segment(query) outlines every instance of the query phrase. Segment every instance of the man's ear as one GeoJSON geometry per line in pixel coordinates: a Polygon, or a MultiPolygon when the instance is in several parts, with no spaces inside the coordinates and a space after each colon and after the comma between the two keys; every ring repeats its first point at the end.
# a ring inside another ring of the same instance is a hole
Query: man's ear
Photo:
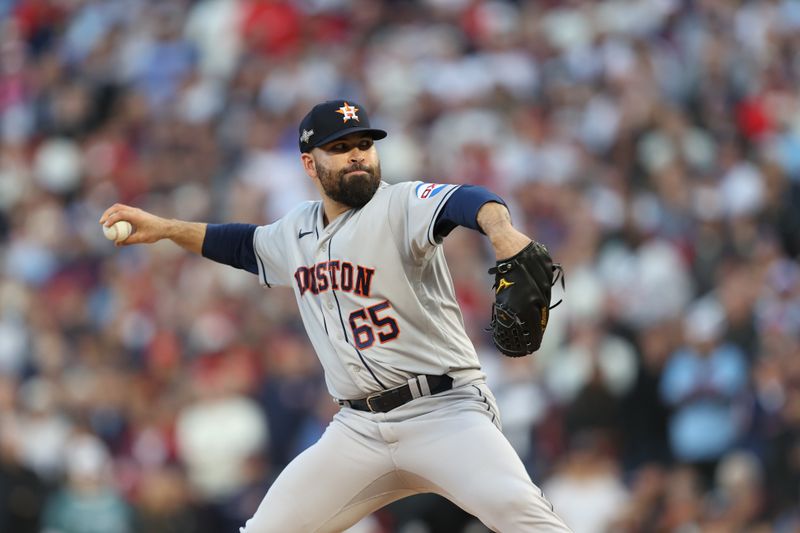
{"type": "Polygon", "coordinates": [[[301,160],[304,170],[309,177],[314,178],[317,176],[315,163],[313,157],[307,153],[302,153],[301,156],[301,160]]]}

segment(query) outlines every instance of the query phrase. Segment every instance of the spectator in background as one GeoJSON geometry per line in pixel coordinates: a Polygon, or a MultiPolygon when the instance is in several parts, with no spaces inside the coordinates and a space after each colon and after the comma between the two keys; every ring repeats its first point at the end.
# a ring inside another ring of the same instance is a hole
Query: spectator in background
{"type": "Polygon", "coordinates": [[[682,466],[669,471],[664,483],[662,500],[658,503],[662,508],[658,513],[654,530],[659,531],[675,531],[699,529],[703,514],[703,487],[704,483],[696,470],[688,466],[682,466]]]}
{"type": "Polygon", "coordinates": [[[147,98],[152,109],[161,110],[173,102],[180,86],[186,79],[196,63],[196,53],[191,44],[184,40],[181,34],[185,15],[178,3],[168,2],[153,5],[148,8],[155,11],[150,19],[154,27],[147,28],[149,35],[139,43],[140,49],[133,65],[131,74],[135,85],[139,88],[147,98]]]}
{"type": "Polygon", "coordinates": [[[283,466],[289,463],[293,457],[315,441],[307,441],[303,438],[302,430],[308,423],[314,424],[318,404],[324,396],[320,396],[320,376],[315,354],[295,330],[276,331],[269,340],[264,349],[264,364],[267,376],[256,395],[261,407],[267,415],[270,438],[269,456],[273,464],[283,466]]]}
{"type": "Polygon", "coordinates": [[[670,356],[675,350],[681,325],[671,321],[653,325],[638,332],[637,339],[639,358],[637,375],[634,383],[624,396],[621,408],[621,419],[624,426],[622,433],[622,443],[623,457],[626,467],[637,472],[639,468],[652,469],[652,465],[665,465],[670,463],[672,458],[668,430],[669,409],[659,392],[660,381],[664,367],[670,356]]]}
{"type": "Polygon", "coordinates": [[[633,474],[630,483],[630,489],[629,498],[621,508],[619,514],[612,520],[609,531],[640,532],[658,531],[657,526],[664,502],[667,474],[662,467],[653,464],[640,467],[633,474]]]}
{"type": "Polygon", "coordinates": [[[763,334],[769,333],[791,339],[800,338],[800,267],[793,261],[779,260],[772,263],[768,268],[766,283],[763,287],[757,303],[757,310],[759,326],[763,334]]]}
{"type": "MultiPolygon", "coordinates": [[[[41,529],[40,519],[47,494],[47,487],[41,478],[31,469],[24,464],[18,424],[13,415],[0,407],[0,531],[19,533],[40,533],[41,529]]],[[[0,400],[0,406],[8,400],[9,392],[8,383],[0,381],[0,396],[5,397],[0,400]]]]}
{"type": "Polygon", "coordinates": [[[589,430],[582,430],[573,434],[568,451],[551,478],[543,485],[542,489],[569,527],[576,533],[604,533],[613,520],[621,511],[628,497],[628,491],[622,481],[621,475],[612,452],[612,443],[605,432],[589,430]]]}
{"type": "Polygon", "coordinates": [[[770,527],[761,521],[765,507],[765,495],[763,483],[763,472],[760,464],[756,457],[749,453],[743,452],[734,452],[726,456],[719,464],[715,474],[715,487],[710,503],[709,522],[720,531],[748,531],[770,527]]]}
{"type": "Polygon", "coordinates": [[[167,467],[149,470],[145,472],[138,488],[139,495],[137,499],[135,526],[132,531],[152,533],[212,533],[214,529],[197,506],[191,503],[191,492],[184,474],[181,470],[173,467],[167,467]]]}
{"type": "Polygon", "coordinates": [[[569,315],[569,341],[544,363],[544,380],[551,395],[561,404],[568,405],[575,401],[578,396],[590,386],[595,385],[606,390],[615,402],[627,392],[634,382],[636,371],[636,356],[633,346],[626,340],[609,332],[605,322],[607,297],[598,279],[590,272],[579,270],[570,277],[570,295],[566,310],[569,315]]]}
{"type": "Polygon", "coordinates": [[[661,394],[664,400],[673,410],[669,423],[669,434],[672,451],[677,460],[700,466],[705,482],[710,482],[717,461],[735,445],[745,430],[741,404],[747,383],[748,369],[744,356],[736,346],[721,342],[725,326],[724,310],[713,296],[707,296],[693,307],[686,316],[684,324],[685,345],[672,354],[664,369],[660,386],[661,394]]]}
{"type": "Polygon", "coordinates": [[[63,451],[73,430],[72,423],[57,406],[56,389],[48,380],[40,378],[27,381],[19,391],[21,403],[25,410],[23,416],[19,418],[19,429],[22,442],[21,451],[24,455],[26,464],[30,465],[42,478],[50,482],[58,482],[65,468],[63,451]]]}
{"type": "Polygon", "coordinates": [[[203,498],[212,503],[222,502],[236,491],[248,477],[246,470],[250,457],[264,453],[267,447],[269,435],[265,416],[253,399],[242,394],[241,387],[242,379],[247,379],[242,373],[248,371],[231,360],[208,358],[198,368],[194,383],[194,401],[179,412],[175,424],[177,446],[180,457],[187,467],[188,477],[192,486],[203,498]]]}
{"type": "Polygon", "coordinates": [[[796,314],[791,311],[796,303],[789,295],[800,290],[800,279],[796,265],[781,261],[773,264],[767,271],[767,282],[762,288],[756,305],[758,326],[761,342],[754,372],[755,394],[759,424],[751,438],[760,445],[757,449],[762,450],[769,507],[773,515],[777,515],[788,524],[800,524],[800,516],[797,512],[797,504],[800,499],[800,464],[798,460],[800,448],[800,360],[797,356],[800,351],[800,337],[793,333],[796,329],[796,314]]]}
{"type": "Polygon", "coordinates": [[[112,484],[110,456],[103,443],[88,433],[77,434],[68,442],[66,450],[67,462],[67,485],[49,499],[44,513],[43,524],[44,531],[55,533],[133,533],[133,518],[131,510],[128,505],[119,495],[112,484]]]}
{"type": "Polygon", "coordinates": [[[737,346],[744,354],[748,360],[748,364],[752,364],[758,353],[759,335],[757,329],[755,304],[761,290],[759,281],[763,278],[753,260],[743,263],[728,261],[719,268],[716,278],[717,295],[726,315],[726,330],[724,336],[725,340],[737,346]]]}

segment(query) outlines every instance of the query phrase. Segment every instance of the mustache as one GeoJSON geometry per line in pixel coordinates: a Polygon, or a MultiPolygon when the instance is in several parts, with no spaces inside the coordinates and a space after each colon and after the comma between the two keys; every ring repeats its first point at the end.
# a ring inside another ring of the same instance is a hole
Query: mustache
{"type": "Polygon", "coordinates": [[[360,171],[367,171],[367,172],[371,171],[371,167],[367,165],[361,164],[355,164],[348,167],[344,170],[345,173],[349,172],[360,171]]]}
{"type": "Polygon", "coordinates": [[[340,177],[351,172],[362,171],[367,173],[372,176],[374,174],[374,170],[371,166],[362,164],[354,164],[345,168],[340,171],[340,177]]]}

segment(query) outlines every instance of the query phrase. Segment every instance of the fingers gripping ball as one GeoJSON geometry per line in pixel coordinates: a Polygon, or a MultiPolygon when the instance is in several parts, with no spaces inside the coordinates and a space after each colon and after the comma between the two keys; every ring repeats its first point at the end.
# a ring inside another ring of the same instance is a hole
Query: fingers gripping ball
{"type": "Polygon", "coordinates": [[[103,226],[103,233],[106,238],[117,243],[125,241],[129,237],[132,232],[132,226],[130,222],[122,220],[123,221],[118,221],[109,227],[103,226]]]}
{"type": "Polygon", "coordinates": [[[539,243],[533,242],[513,257],[499,262],[488,272],[495,275],[495,302],[493,306],[490,328],[495,346],[506,356],[517,357],[532,353],[539,349],[548,322],[549,312],[555,305],[550,305],[552,287],[559,278],[564,286],[563,270],[559,264],[554,264],[546,248],[539,243]]]}

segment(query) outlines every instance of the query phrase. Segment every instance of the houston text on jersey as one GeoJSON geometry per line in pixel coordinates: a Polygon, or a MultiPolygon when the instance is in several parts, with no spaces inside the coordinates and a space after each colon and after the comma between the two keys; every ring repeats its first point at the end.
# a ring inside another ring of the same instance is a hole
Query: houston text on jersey
{"type": "Polygon", "coordinates": [[[329,290],[339,290],[363,296],[370,297],[370,289],[375,269],[353,264],[345,261],[332,260],[318,263],[308,267],[302,266],[297,269],[294,275],[301,297],[308,291],[315,295],[329,290]]]}

